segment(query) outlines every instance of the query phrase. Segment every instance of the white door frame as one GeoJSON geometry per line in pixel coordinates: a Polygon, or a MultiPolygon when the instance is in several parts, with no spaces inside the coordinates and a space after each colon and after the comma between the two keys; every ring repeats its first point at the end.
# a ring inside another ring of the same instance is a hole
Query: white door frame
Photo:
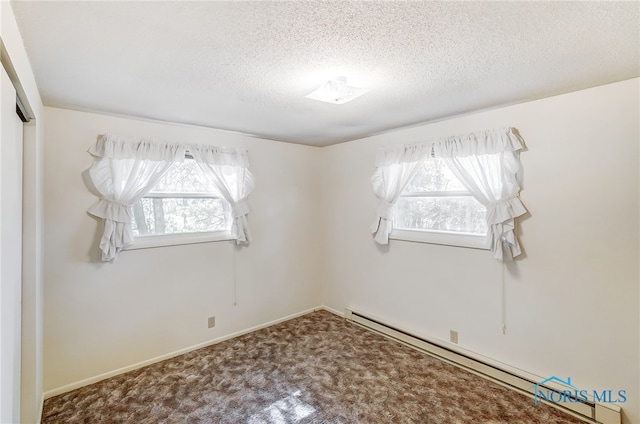
{"type": "Polygon", "coordinates": [[[23,186],[22,177],[23,159],[22,122],[15,112],[16,98],[16,91],[3,66],[0,77],[0,423],[19,423],[21,406],[21,329],[22,299],[22,196],[23,186]]]}

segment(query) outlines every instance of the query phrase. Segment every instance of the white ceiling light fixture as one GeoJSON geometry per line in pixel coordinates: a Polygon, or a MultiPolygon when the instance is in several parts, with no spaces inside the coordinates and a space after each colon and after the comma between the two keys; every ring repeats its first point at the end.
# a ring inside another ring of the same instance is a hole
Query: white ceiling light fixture
{"type": "Polygon", "coordinates": [[[366,93],[369,89],[350,86],[347,84],[347,80],[345,76],[340,76],[328,81],[319,88],[305,97],[312,99],[335,104],[344,104],[366,93]]]}

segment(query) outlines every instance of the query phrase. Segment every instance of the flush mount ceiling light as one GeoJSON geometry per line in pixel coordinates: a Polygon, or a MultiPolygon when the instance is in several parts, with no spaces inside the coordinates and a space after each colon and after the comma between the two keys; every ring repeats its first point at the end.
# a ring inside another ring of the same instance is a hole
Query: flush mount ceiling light
{"type": "Polygon", "coordinates": [[[368,91],[367,89],[355,87],[347,85],[347,81],[346,77],[341,76],[328,81],[319,88],[305,97],[312,99],[335,104],[343,104],[352,100],[362,95],[368,91]]]}

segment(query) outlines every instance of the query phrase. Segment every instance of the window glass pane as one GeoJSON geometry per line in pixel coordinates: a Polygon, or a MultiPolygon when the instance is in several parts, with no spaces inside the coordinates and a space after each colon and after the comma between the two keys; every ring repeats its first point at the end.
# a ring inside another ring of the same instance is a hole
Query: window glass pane
{"type": "Polygon", "coordinates": [[[471,196],[447,196],[445,197],[401,197],[396,204],[396,211],[394,227],[398,229],[428,230],[477,234],[485,235],[487,231],[485,215],[486,208],[471,196]]]}
{"type": "Polygon", "coordinates": [[[201,169],[193,159],[187,159],[183,162],[174,163],[168,171],[150,193],[159,192],[192,193],[217,193],[217,190],[208,182],[201,169]]]}
{"type": "Polygon", "coordinates": [[[134,236],[219,231],[229,231],[231,220],[225,216],[224,200],[217,198],[144,198],[133,206],[135,220],[133,225],[134,236]]]}
{"type": "Polygon", "coordinates": [[[416,192],[467,191],[466,189],[453,174],[446,165],[442,159],[436,158],[432,158],[423,162],[423,163],[415,177],[405,190],[405,192],[414,193],[416,192]]]}

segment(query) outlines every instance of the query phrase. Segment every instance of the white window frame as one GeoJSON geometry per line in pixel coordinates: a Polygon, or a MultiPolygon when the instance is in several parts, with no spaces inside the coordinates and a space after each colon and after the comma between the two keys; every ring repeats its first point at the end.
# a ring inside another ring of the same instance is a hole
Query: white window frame
{"type": "Polygon", "coordinates": [[[490,250],[490,240],[488,236],[475,235],[475,234],[444,232],[431,230],[407,229],[394,229],[389,236],[390,239],[413,242],[442,245],[457,247],[469,248],[485,250],[490,250]]]}
{"type": "MultiPolygon", "coordinates": [[[[389,236],[390,239],[414,242],[478,249],[486,250],[490,250],[491,240],[488,233],[485,235],[479,235],[472,233],[455,232],[434,230],[418,229],[410,229],[404,228],[396,229],[394,223],[394,228],[389,236]]],[[[414,192],[403,192],[399,197],[451,197],[472,196],[470,192],[457,190],[458,191],[436,191],[414,192]]],[[[424,161],[430,160],[430,157],[424,161]]]]}
{"type": "MultiPolygon", "coordinates": [[[[167,234],[152,234],[138,235],[134,236],[134,243],[122,250],[133,250],[171,246],[223,241],[234,240],[230,227],[227,231],[190,232],[167,234]]],[[[228,203],[222,196],[212,193],[167,192],[152,192],[146,194],[143,198],[191,198],[214,199],[220,199],[225,206],[225,215],[231,215],[228,209],[228,203]]],[[[184,159],[194,159],[191,155],[187,153],[184,159]]],[[[233,219],[229,216],[228,219],[233,219]]]]}
{"type": "Polygon", "coordinates": [[[216,232],[199,232],[174,234],[150,235],[138,236],[134,237],[135,243],[122,250],[133,250],[162,247],[182,245],[232,240],[236,240],[228,231],[218,231],[216,232]]]}

